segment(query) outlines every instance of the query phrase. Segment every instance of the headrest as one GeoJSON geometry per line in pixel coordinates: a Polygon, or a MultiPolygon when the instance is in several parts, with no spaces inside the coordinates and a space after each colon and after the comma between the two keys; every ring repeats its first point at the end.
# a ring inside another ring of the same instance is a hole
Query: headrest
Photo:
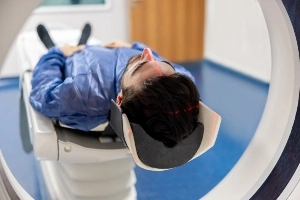
{"type": "Polygon", "coordinates": [[[135,162],[138,166],[147,170],[158,171],[170,169],[184,164],[201,155],[213,146],[216,140],[221,121],[221,117],[215,112],[200,101],[199,102],[199,109],[198,122],[196,128],[191,135],[190,135],[175,146],[171,148],[167,147],[161,142],[153,138],[148,134],[145,131],[139,124],[131,123],[129,121],[126,114],[122,112],[121,108],[116,104],[114,100],[111,100],[111,111],[110,122],[112,127],[116,133],[122,140],[129,149],[135,162]]]}

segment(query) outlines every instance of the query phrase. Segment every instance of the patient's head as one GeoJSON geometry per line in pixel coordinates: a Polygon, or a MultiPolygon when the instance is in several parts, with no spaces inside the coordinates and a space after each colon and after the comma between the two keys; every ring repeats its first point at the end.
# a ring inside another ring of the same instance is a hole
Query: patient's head
{"type": "Polygon", "coordinates": [[[138,55],[131,59],[123,75],[121,85],[122,89],[120,94],[118,95],[117,102],[121,107],[123,111],[128,117],[130,122],[137,123],[142,126],[145,131],[151,136],[156,139],[163,142],[167,147],[172,147],[186,137],[191,134],[196,127],[197,118],[199,111],[199,102],[200,96],[197,88],[190,78],[180,74],[176,73],[170,63],[154,61],[151,50],[145,49],[142,55],[138,55]]]}

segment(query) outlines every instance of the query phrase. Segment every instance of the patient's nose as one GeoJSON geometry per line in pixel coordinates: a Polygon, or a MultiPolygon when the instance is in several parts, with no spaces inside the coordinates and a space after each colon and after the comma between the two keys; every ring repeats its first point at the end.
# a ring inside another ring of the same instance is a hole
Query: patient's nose
{"type": "Polygon", "coordinates": [[[143,51],[141,58],[142,61],[154,61],[154,58],[152,52],[150,48],[145,48],[143,51]]]}

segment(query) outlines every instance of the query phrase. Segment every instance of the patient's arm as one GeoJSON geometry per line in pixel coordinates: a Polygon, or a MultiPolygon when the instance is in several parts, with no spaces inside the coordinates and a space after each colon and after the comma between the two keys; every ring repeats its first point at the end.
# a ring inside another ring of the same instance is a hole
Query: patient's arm
{"type": "MultiPolygon", "coordinates": [[[[130,48],[141,51],[141,54],[144,48],[149,48],[148,46],[142,43],[138,42],[136,42],[130,43],[118,40],[114,40],[116,41],[113,41],[104,45],[104,47],[109,48],[118,48],[125,47],[130,48]]],[[[155,51],[156,50],[151,49],[154,56],[159,57],[161,56],[155,51]]]]}
{"type": "Polygon", "coordinates": [[[130,43],[118,40],[114,40],[116,41],[113,41],[104,45],[104,47],[109,48],[115,48],[126,47],[131,48],[132,45],[130,43]]]}
{"type": "Polygon", "coordinates": [[[85,48],[85,45],[74,46],[70,45],[65,45],[61,47],[60,48],[60,49],[64,55],[64,56],[68,57],[73,55],[73,54],[82,50],[85,48]]]}
{"type": "Polygon", "coordinates": [[[94,118],[87,116],[87,113],[84,101],[81,95],[81,91],[79,90],[81,82],[86,82],[90,77],[81,75],[80,78],[74,79],[70,77],[65,78],[63,74],[66,62],[66,58],[62,51],[56,47],[51,49],[48,53],[41,57],[41,58],[33,72],[32,83],[32,89],[30,95],[30,102],[34,109],[35,109],[48,117],[54,118],[69,126],[82,130],[88,131],[93,128],[104,120],[98,116],[94,117],[94,118]],[[71,121],[69,118],[75,118],[71,121]]]}
{"type": "Polygon", "coordinates": [[[59,116],[59,106],[56,99],[61,99],[60,94],[53,92],[64,82],[64,77],[63,73],[65,65],[66,58],[61,50],[57,47],[50,49],[48,53],[42,56],[33,71],[32,82],[31,80],[32,88],[30,98],[30,102],[33,107],[40,112],[49,117],[55,118],[59,116]]]}

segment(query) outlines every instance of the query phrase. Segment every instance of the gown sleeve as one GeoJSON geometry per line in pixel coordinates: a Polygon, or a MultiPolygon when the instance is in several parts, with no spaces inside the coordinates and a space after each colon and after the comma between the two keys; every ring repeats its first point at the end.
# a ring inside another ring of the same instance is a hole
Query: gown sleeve
{"type": "MultiPolygon", "coordinates": [[[[32,88],[30,95],[30,102],[34,109],[40,112],[45,116],[56,119],[67,125],[81,130],[88,131],[95,126],[93,123],[84,123],[94,116],[88,116],[86,107],[82,99],[81,93],[79,89],[81,87],[77,84],[83,84],[85,77],[83,76],[77,76],[76,78],[70,77],[64,78],[64,70],[67,58],[63,54],[56,46],[55,48],[50,49],[48,53],[41,57],[41,58],[33,71],[32,82],[31,80],[32,88]]],[[[90,121],[96,120],[90,119],[90,121]]]]}

